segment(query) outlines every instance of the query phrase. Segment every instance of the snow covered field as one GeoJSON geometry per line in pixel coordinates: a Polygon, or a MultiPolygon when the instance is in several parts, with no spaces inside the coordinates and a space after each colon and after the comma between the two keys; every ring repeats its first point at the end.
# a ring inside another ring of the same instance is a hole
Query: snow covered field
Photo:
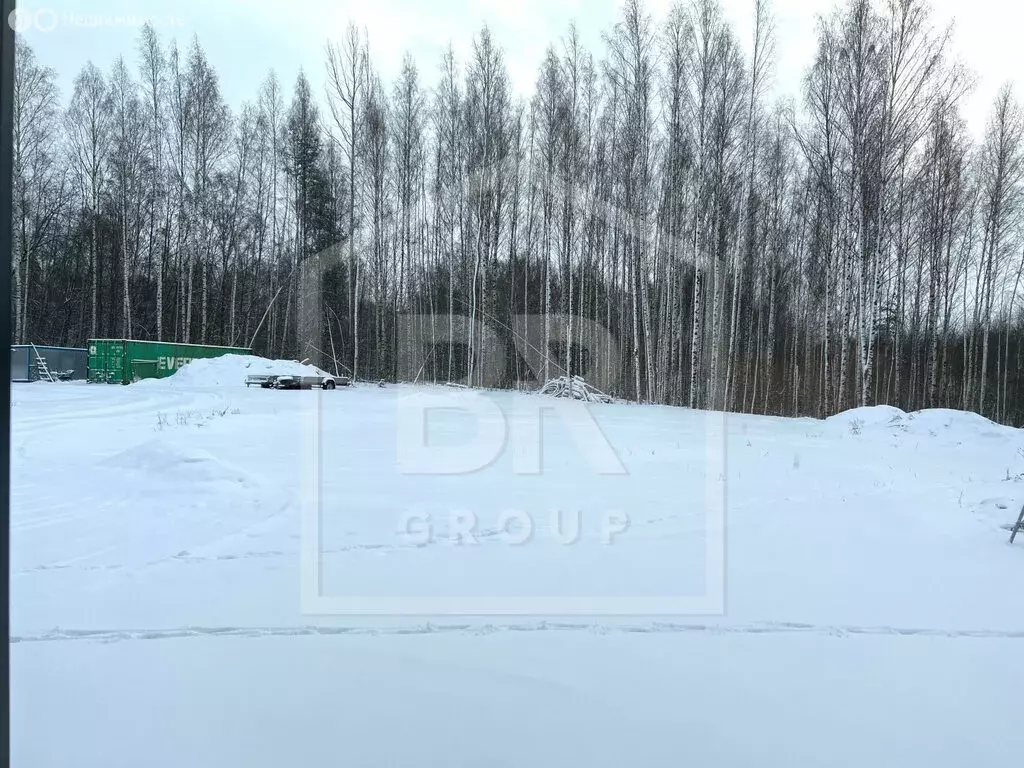
{"type": "MultiPolygon", "coordinates": [[[[15,384],[12,394],[12,763],[19,766],[592,766],[914,766],[1011,765],[1019,761],[1024,673],[1024,536],[1009,547],[1007,530],[1024,502],[1024,434],[966,413],[866,408],[822,421],[705,414],[661,407],[594,405],[589,409],[626,472],[601,475],[558,418],[545,421],[540,473],[522,474],[516,445],[474,471],[451,475],[409,474],[398,466],[400,414],[419,397],[451,405],[430,415],[430,443],[458,447],[478,431],[464,409],[481,395],[445,388],[360,386],[328,393],[245,389],[242,360],[191,365],[169,380],[129,386],[15,384]],[[410,605],[433,599],[520,606],[515,615],[360,617],[304,614],[302,548],[307,545],[311,478],[319,478],[319,576],[322,595],[410,605]],[[685,616],[529,616],[529,604],[686,598],[698,601],[715,590],[715,480],[725,479],[724,611],[685,616]],[[320,428],[321,471],[310,461],[313,424],[320,428]]],[[[513,434],[531,434],[521,395],[485,394],[506,415],[513,434]]]]}

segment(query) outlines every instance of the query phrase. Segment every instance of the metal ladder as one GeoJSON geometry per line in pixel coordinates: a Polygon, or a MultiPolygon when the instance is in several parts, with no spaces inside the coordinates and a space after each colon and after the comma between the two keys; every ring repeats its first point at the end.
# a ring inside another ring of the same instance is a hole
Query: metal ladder
{"type": "Polygon", "coordinates": [[[37,360],[37,369],[41,378],[52,382],[56,381],[46,362],[46,360],[38,351],[35,345],[31,345],[37,360]]]}
{"type": "Polygon", "coordinates": [[[1024,532],[1024,506],[1022,506],[1021,512],[1015,524],[1011,529],[1010,544],[1013,544],[1018,533],[1024,532]]]}

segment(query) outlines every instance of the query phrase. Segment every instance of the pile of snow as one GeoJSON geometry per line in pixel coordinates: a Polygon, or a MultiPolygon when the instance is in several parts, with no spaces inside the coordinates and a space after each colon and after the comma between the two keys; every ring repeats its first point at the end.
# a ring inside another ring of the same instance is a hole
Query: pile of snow
{"type": "Polygon", "coordinates": [[[902,428],[905,424],[907,413],[896,407],[885,405],[858,407],[831,416],[826,419],[826,423],[842,427],[856,434],[864,430],[876,430],[880,428],[902,428]]]}
{"type": "Polygon", "coordinates": [[[967,435],[982,436],[999,434],[1008,429],[976,413],[949,409],[926,409],[908,413],[896,407],[887,405],[878,405],[851,409],[827,418],[826,423],[855,434],[877,432],[906,433],[924,436],[955,435],[967,435]]]}
{"type": "Polygon", "coordinates": [[[100,462],[100,466],[134,473],[156,476],[171,484],[180,483],[179,487],[193,487],[197,483],[216,483],[225,482],[249,487],[257,485],[254,477],[243,470],[222,461],[208,451],[187,446],[178,447],[161,440],[152,440],[118,453],[100,462]]]}
{"type": "Polygon", "coordinates": [[[580,376],[561,376],[550,380],[539,390],[539,394],[561,398],[581,400],[587,402],[612,403],[611,397],[590,385],[580,376]]]}
{"type": "Polygon", "coordinates": [[[274,360],[252,355],[227,354],[216,358],[194,360],[181,368],[171,376],[163,379],[148,379],[138,384],[178,387],[182,386],[193,387],[216,386],[244,386],[246,377],[252,375],[328,375],[323,371],[311,365],[288,360],[274,360]]]}
{"type": "Polygon", "coordinates": [[[963,411],[948,409],[927,409],[907,414],[907,421],[915,431],[926,432],[932,431],[936,432],[948,430],[981,431],[1003,429],[1000,425],[974,412],[963,411]]]}

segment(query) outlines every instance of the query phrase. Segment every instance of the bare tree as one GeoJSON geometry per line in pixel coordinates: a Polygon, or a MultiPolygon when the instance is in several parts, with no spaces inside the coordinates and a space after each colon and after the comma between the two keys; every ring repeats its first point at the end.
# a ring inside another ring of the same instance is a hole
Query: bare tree
{"type": "Polygon", "coordinates": [[[981,369],[979,374],[978,403],[979,413],[991,412],[986,399],[989,369],[989,352],[997,291],[1009,253],[1015,251],[1015,232],[1019,226],[1024,200],[1024,118],[1009,86],[1004,86],[997,97],[987,128],[981,156],[982,210],[984,237],[982,244],[981,285],[979,300],[981,305],[982,335],[981,369]]]}
{"type": "Polygon", "coordinates": [[[97,224],[101,197],[104,193],[107,176],[107,158],[111,150],[110,143],[111,127],[107,87],[101,71],[89,62],[75,79],[74,90],[64,121],[70,163],[78,184],[83,213],[86,218],[89,232],[89,248],[88,271],[91,283],[89,336],[94,337],[98,335],[98,261],[97,224]]]}
{"type": "Polygon", "coordinates": [[[165,92],[167,85],[167,60],[153,26],[148,23],[143,26],[139,43],[140,65],[146,121],[146,140],[152,171],[146,196],[149,208],[148,215],[147,253],[150,263],[147,273],[154,274],[156,283],[155,314],[156,338],[161,341],[164,337],[164,289],[165,261],[168,255],[170,226],[164,162],[166,121],[165,92]],[[157,229],[163,226],[163,238],[157,229]]]}
{"type": "Polygon", "coordinates": [[[143,108],[139,98],[137,85],[132,79],[123,58],[118,58],[112,71],[110,83],[111,127],[112,151],[109,158],[111,185],[118,217],[122,287],[122,317],[121,332],[124,338],[133,338],[131,294],[131,284],[143,221],[143,174],[150,164],[145,149],[146,130],[143,108]]]}
{"type": "Polygon", "coordinates": [[[332,115],[349,173],[348,206],[349,290],[353,343],[352,372],[353,381],[358,378],[360,338],[359,331],[359,265],[357,260],[355,235],[356,225],[358,151],[361,136],[363,105],[367,90],[369,62],[366,39],[351,23],[341,44],[329,43],[327,49],[327,64],[328,98],[332,115]]]}
{"type": "Polygon", "coordinates": [[[58,96],[55,71],[38,63],[31,48],[18,44],[16,51],[13,115],[14,224],[14,290],[13,294],[14,318],[14,335],[18,343],[24,343],[29,331],[29,299],[31,288],[30,276],[32,263],[55,221],[57,211],[54,207],[53,186],[57,183],[56,168],[58,96]]]}

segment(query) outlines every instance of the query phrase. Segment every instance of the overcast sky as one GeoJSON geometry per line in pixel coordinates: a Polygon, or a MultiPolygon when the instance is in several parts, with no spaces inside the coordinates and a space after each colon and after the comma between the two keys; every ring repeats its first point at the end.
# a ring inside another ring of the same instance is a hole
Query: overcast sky
{"type": "MultiPolygon", "coordinates": [[[[349,19],[366,28],[376,68],[387,81],[394,77],[407,50],[416,58],[424,85],[435,84],[441,53],[450,42],[463,62],[467,58],[473,35],[486,23],[504,51],[513,86],[521,94],[531,94],[546,45],[561,38],[571,21],[577,22],[583,42],[596,54],[601,51],[601,35],[618,19],[622,0],[292,0],[27,0],[19,2],[19,25],[41,60],[57,69],[65,98],[70,91],[74,75],[88,59],[107,71],[117,55],[124,54],[134,66],[139,25],[150,19],[164,40],[175,36],[184,47],[197,34],[221,78],[224,95],[233,107],[254,96],[267,70],[276,70],[288,93],[301,67],[321,94],[324,81],[324,48],[328,39],[340,40],[349,19]]],[[[966,104],[965,114],[973,131],[980,135],[994,95],[1004,81],[1015,80],[1017,97],[1024,98],[1023,4],[1010,0],[932,0],[937,24],[944,25],[955,19],[954,52],[978,76],[977,88],[966,104]]],[[[813,56],[815,15],[829,11],[836,3],[811,0],[773,0],[777,32],[776,93],[797,96],[801,78],[813,56]]],[[[722,0],[722,6],[744,44],[750,46],[753,0],[722,0]]],[[[663,21],[673,0],[646,0],[645,5],[657,23],[663,21]]]]}

